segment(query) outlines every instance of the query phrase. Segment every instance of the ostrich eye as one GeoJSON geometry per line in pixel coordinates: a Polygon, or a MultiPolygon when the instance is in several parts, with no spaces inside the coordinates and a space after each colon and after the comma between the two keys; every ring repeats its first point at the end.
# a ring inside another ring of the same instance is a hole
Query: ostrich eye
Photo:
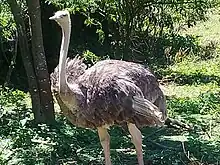
{"type": "Polygon", "coordinates": [[[68,15],[66,14],[62,14],[60,17],[62,18],[68,15]]]}

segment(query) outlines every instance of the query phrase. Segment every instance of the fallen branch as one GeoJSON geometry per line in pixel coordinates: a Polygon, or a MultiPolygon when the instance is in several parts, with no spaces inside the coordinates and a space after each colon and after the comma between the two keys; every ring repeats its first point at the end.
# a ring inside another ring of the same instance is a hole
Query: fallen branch
{"type": "Polygon", "coordinates": [[[32,142],[46,145],[56,145],[56,143],[48,142],[50,141],[45,141],[37,139],[31,139],[32,142]]]}
{"type": "Polygon", "coordinates": [[[165,126],[166,124],[169,128],[170,127],[177,129],[182,128],[189,130],[193,130],[194,129],[190,126],[186,124],[175,119],[169,118],[167,118],[165,122],[165,126]]]}
{"type": "Polygon", "coordinates": [[[109,149],[117,152],[135,152],[135,149],[130,148],[126,148],[124,149],[109,149]]]}
{"type": "Polygon", "coordinates": [[[209,138],[210,140],[211,138],[211,133],[209,132],[204,128],[202,128],[202,130],[209,138]]]}
{"type": "Polygon", "coordinates": [[[187,153],[185,147],[184,142],[182,142],[182,146],[183,152],[184,153],[186,158],[191,162],[193,161],[191,160],[189,154],[189,150],[187,153]]]}

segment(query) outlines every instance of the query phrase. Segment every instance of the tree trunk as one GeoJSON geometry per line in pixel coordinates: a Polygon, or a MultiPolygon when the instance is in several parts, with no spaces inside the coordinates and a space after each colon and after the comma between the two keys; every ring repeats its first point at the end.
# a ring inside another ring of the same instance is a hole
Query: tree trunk
{"type": "Polygon", "coordinates": [[[41,104],[41,112],[40,116],[36,116],[37,118],[41,118],[41,120],[46,122],[48,123],[52,123],[55,121],[54,110],[53,100],[50,85],[49,73],[48,72],[46,60],[43,44],[42,30],[41,23],[41,12],[39,0],[27,0],[28,8],[28,12],[30,17],[31,25],[31,33],[32,49],[32,53],[34,65],[34,69],[36,74],[38,84],[41,104]]]}
{"type": "Polygon", "coordinates": [[[15,22],[17,26],[18,35],[18,39],[20,50],[20,51],[25,69],[28,80],[29,87],[29,91],[31,95],[32,104],[32,108],[34,115],[35,119],[37,119],[36,122],[39,122],[37,117],[35,116],[39,116],[40,112],[40,99],[39,95],[37,82],[34,70],[32,63],[32,58],[31,60],[30,52],[28,47],[28,43],[25,26],[24,19],[23,20],[21,9],[16,0],[7,0],[8,3],[10,7],[15,20],[15,22]]]}

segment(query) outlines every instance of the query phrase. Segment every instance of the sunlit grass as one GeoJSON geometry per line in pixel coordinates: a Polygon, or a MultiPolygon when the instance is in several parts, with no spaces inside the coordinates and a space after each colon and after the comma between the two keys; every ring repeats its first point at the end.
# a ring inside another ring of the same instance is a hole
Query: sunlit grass
{"type": "Polygon", "coordinates": [[[220,33],[219,29],[220,25],[220,13],[219,9],[214,9],[209,13],[208,18],[208,20],[206,21],[198,22],[197,25],[187,29],[186,31],[183,31],[183,33],[199,37],[200,43],[202,45],[206,45],[211,42],[215,42],[214,43],[219,45],[220,41],[220,33]]]}
{"type": "Polygon", "coordinates": [[[173,83],[169,83],[164,89],[166,95],[169,96],[174,96],[178,98],[193,98],[197,97],[203,93],[211,92],[220,91],[219,85],[211,83],[207,84],[191,85],[177,85],[173,83]]]}
{"type": "Polygon", "coordinates": [[[194,74],[200,74],[212,76],[212,75],[220,77],[220,58],[213,58],[215,59],[205,60],[196,61],[192,60],[184,60],[184,61],[171,66],[168,68],[173,71],[171,72],[176,72],[187,75],[194,74]]]}

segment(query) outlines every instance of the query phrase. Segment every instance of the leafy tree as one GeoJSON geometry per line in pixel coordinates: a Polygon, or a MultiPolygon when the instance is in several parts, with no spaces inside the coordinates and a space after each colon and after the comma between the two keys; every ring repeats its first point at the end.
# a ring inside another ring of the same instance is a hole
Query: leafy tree
{"type": "Polygon", "coordinates": [[[108,0],[82,0],[78,1],[72,0],[68,1],[62,0],[47,0],[48,3],[52,3],[59,8],[69,8],[74,13],[79,13],[86,16],[85,24],[88,26],[92,26],[97,28],[97,34],[99,37],[99,41],[109,40],[111,49],[109,51],[109,55],[114,58],[118,58],[123,59],[144,62],[147,57],[161,57],[167,47],[171,47],[170,51],[174,54],[179,51],[179,49],[188,49],[188,52],[196,46],[189,40],[182,40],[181,44],[176,45],[176,39],[184,39],[177,35],[181,28],[185,26],[190,27],[194,25],[197,21],[206,19],[206,13],[212,8],[217,6],[219,2],[218,0],[210,0],[206,1],[202,0],[137,0],[122,0],[118,1],[108,0]],[[104,27],[106,23],[108,24],[104,27]]]}

